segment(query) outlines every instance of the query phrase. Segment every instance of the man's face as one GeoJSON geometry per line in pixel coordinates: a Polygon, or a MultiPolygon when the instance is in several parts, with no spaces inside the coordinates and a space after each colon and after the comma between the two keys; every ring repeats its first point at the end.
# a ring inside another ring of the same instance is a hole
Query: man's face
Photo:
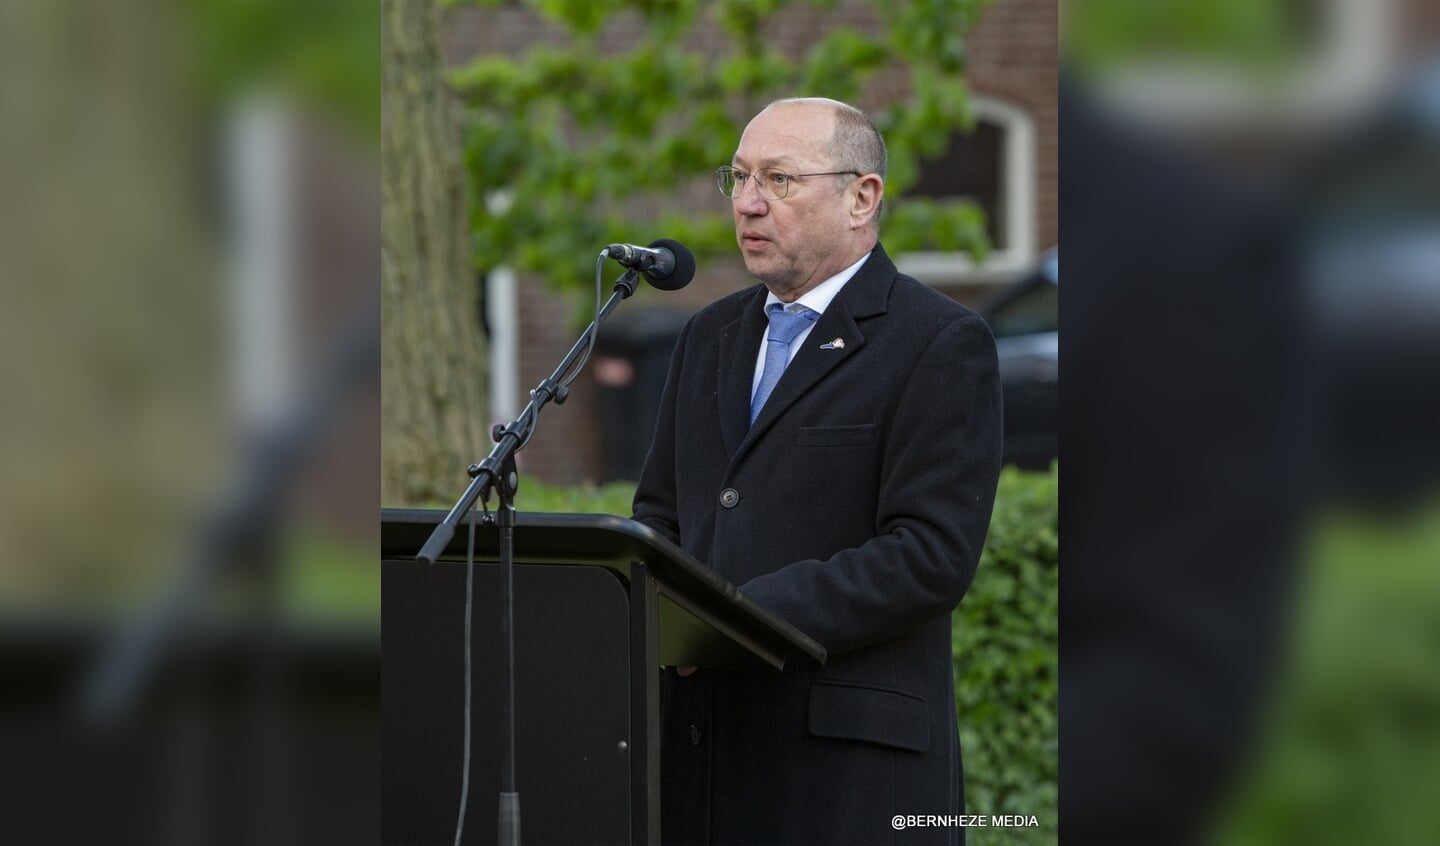
{"type": "MultiPolygon", "coordinates": [[[[754,178],[749,180],[732,201],[737,240],[748,271],[784,300],[791,301],[860,257],[851,255],[853,235],[847,213],[846,176],[812,176],[793,180],[786,198],[772,201],[763,196],[754,178]]],[[[846,169],[853,163],[834,161],[827,149],[834,130],[834,114],[825,106],[789,104],[769,108],[754,118],[747,127],[732,162],[733,168],[752,174],[764,168],[776,168],[791,174],[819,173],[846,169]]]]}

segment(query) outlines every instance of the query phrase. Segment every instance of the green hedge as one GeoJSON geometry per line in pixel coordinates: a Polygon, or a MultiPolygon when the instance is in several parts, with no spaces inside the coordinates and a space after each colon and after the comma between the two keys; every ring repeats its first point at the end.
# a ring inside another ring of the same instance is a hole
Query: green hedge
{"type": "Polygon", "coordinates": [[[635,484],[627,482],[614,482],[600,487],[592,486],[561,487],[544,484],[522,476],[515,503],[518,511],[557,513],[595,513],[627,516],[631,514],[635,484]]]}
{"type": "Polygon", "coordinates": [[[1284,843],[1331,846],[1346,844],[1434,844],[1440,828],[1440,706],[1440,552],[1440,498],[1395,512],[1328,510],[1313,517],[1296,577],[1294,606],[1287,614],[1283,660],[1271,676],[1249,766],[1222,812],[1213,842],[1249,846],[1284,843]]]}
{"type": "Polygon", "coordinates": [[[986,545],[973,585],[952,616],[952,643],[955,666],[957,709],[966,774],[967,812],[986,816],[1008,814],[1036,817],[1038,827],[973,829],[968,834],[970,844],[1052,844],[1057,840],[1058,758],[1058,465],[1046,473],[1028,472],[1006,467],[1002,475],[986,545]]]}
{"type": "MultiPolygon", "coordinates": [[[[958,717],[965,765],[968,813],[986,816],[1008,814],[1037,817],[1036,828],[975,828],[968,833],[970,844],[1050,844],[1056,841],[1058,719],[1057,706],[1058,523],[1057,516],[1058,466],[1047,472],[1026,472],[1007,467],[1001,476],[994,514],[977,575],[969,593],[953,613],[952,632],[958,717]]],[[[517,498],[517,508],[533,511],[628,514],[634,485],[618,483],[601,487],[558,488],[526,480],[517,498]]]]}

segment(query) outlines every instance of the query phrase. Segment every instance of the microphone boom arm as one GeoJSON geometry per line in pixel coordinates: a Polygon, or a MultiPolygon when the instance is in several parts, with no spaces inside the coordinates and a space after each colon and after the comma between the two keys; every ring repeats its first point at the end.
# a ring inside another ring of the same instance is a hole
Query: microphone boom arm
{"type": "MultiPolygon", "coordinates": [[[[540,412],[551,400],[562,405],[570,392],[561,381],[588,346],[591,337],[619,303],[633,294],[637,286],[640,272],[631,268],[617,279],[610,297],[552,374],[541,381],[530,393],[531,400],[516,418],[504,426],[496,426],[492,433],[496,445],[484,460],[466,469],[472,480],[445,518],[436,526],[415,559],[421,564],[433,564],[448,545],[461,521],[482,495],[488,500],[488,494],[499,479],[501,469],[529,439],[533,432],[540,412]]],[[[512,491],[515,486],[507,480],[512,491]]]]}

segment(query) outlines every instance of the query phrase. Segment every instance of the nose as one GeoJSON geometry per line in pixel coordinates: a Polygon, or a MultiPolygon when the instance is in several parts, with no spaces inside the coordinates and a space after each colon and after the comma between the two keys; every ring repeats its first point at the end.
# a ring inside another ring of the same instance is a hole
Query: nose
{"type": "Polygon", "coordinates": [[[747,216],[764,215],[768,210],[768,202],[760,192],[756,179],[752,177],[744,182],[741,188],[732,199],[733,206],[737,213],[747,216]]]}

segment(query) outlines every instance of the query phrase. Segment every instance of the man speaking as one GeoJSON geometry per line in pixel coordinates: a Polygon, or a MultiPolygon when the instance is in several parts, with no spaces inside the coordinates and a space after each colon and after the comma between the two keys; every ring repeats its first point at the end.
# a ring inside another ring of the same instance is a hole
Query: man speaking
{"type": "Polygon", "coordinates": [[[710,566],[745,595],[824,645],[830,657],[824,670],[809,673],[670,668],[662,678],[662,840],[667,844],[853,844],[962,842],[963,827],[892,828],[895,815],[957,817],[963,813],[963,774],[956,723],[949,614],[972,582],[989,522],[1001,459],[1001,402],[993,337],[979,316],[897,271],[877,239],[886,167],[885,142],[862,111],[829,99],[792,99],[772,103],[749,123],[730,164],[716,170],[719,189],[732,203],[737,239],[747,270],[763,283],[725,297],[693,316],[678,339],[653,441],[635,498],[634,516],[710,566]]]}

